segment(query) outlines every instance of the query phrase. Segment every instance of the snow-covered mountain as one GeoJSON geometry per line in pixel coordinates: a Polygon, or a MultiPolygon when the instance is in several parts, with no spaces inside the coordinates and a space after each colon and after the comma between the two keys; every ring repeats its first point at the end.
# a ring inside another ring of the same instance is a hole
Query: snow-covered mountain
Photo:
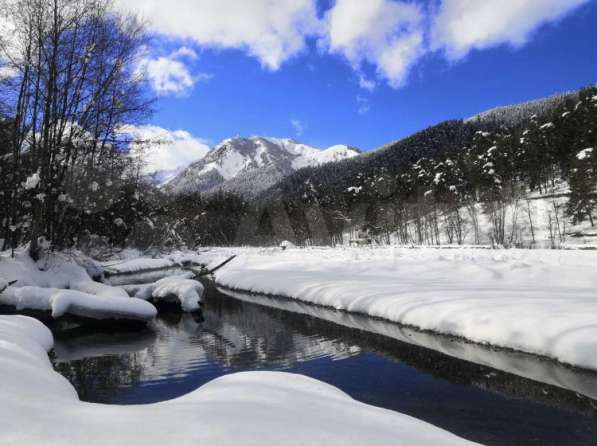
{"type": "Polygon", "coordinates": [[[175,194],[193,192],[207,193],[222,190],[233,191],[247,196],[254,195],[272,186],[291,173],[305,167],[316,166],[357,156],[360,152],[356,149],[345,145],[338,145],[322,150],[288,139],[257,137],[243,138],[239,137],[225,140],[212,149],[205,157],[197,161],[165,183],[163,187],[167,191],[175,194]]]}

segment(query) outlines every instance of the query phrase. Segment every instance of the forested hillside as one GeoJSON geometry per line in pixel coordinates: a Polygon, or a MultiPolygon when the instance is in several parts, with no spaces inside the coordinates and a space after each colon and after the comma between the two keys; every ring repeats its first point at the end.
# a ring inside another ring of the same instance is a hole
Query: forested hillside
{"type": "MultiPolygon", "coordinates": [[[[225,239],[230,243],[272,244],[287,239],[300,244],[332,244],[365,239],[385,243],[392,241],[405,244],[461,244],[468,243],[510,246],[559,246],[579,235],[579,228],[589,228],[594,225],[597,196],[596,156],[593,149],[597,144],[597,88],[590,87],[573,94],[563,95],[526,106],[503,108],[466,121],[447,121],[376,151],[353,159],[298,171],[264,193],[254,203],[244,203],[234,214],[238,220],[237,229],[225,239]]],[[[590,230],[581,235],[591,236],[590,230]]]]}

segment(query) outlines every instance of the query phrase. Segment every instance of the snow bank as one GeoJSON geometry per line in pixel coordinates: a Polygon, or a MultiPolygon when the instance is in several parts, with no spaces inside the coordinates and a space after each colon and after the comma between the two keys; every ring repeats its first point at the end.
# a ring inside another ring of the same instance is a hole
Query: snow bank
{"type": "Polygon", "coordinates": [[[128,257],[114,261],[103,262],[103,266],[110,275],[123,274],[127,274],[138,273],[146,271],[152,271],[160,269],[178,267],[176,266],[198,265],[201,258],[200,254],[192,252],[181,252],[177,251],[157,258],[141,257],[132,258],[128,257]]]}
{"type": "Polygon", "coordinates": [[[136,443],[147,446],[168,444],[187,445],[207,444],[230,445],[279,445],[286,444],[305,445],[382,445],[406,444],[419,445],[463,445],[471,443],[416,419],[397,413],[356,402],[339,390],[326,384],[303,376],[266,372],[241,373],[220,378],[181,398],[157,404],[132,406],[111,406],[81,403],[69,382],[54,371],[46,353],[52,344],[51,333],[41,324],[27,317],[0,317],[0,443],[26,445],[50,444],[55,446],[80,444],[95,445],[136,443]]]}
{"type": "MultiPolygon", "coordinates": [[[[183,311],[188,312],[192,312],[200,310],[204,288],[200,282],[190,279],[195,275],[189,272],[188,274],[173,276],[164,278],[152,284],[140,285],[135,293],[135,297],[145,300],[162,301],[170,302],[174,301],[178,301],[183,311]]],[[[127,291],[131,292],[133,288],[129,287],[127,291]]]]}
{"type": "Polygon", "coordinates": [[[130,298],[124,290],[92,281],[87,271],[92,266],[93,261],[81,267],[78,259],[59,254],[54,254],[43,261],[36,263],[25,252],[18,252],[14,259],[7,255],[0,255],[0,277],[15,284],[0,292],[0,304],[12,307],[18,311],[29,310],[48,312],[56,319],[68,314],[98,320],[131,320],[150,321],[156,316],[157,310],[153,305],[140,299],[130,298]]]}
{"type": "Polygon", "coordinates": [[[165,268],[176,266],[175,262],[167,258],[137,258],[116,263],[110,262],[105,263],[104,267],[108,273],[112,275],[117,274],[129,274],[137,272],[148,271],[165,268]]]}
{"type": "MultiPolygon", "coordinates": [[[[256,249],[234,250],[240,257],[215,274],[218,284],[231,288],[288,297],[340,310],[359,313],[426,330],[462,337],[474,342],[507,348],[548,357],[580,367],[597,370],[597,277],[597,256],[589,251],[523,251],[449,250],[384,248],[380,249],[327,249],[323,248],[285,251],[256,249]]],[[[230,251],[221,249],[204,256],[215,265],[228,255],[230,251]]]]}
{"type": "Polygon", "coordinates": [[[94,295],[78,291],[27,286],[18,288],[10,287],[0,295],[0,304],[13,307],[19,311],[26,310],[33,310],[49,312],[53,318],[57,319],[68,314],[76,316],[99,320],[135,320],[150,321],[156,316],[157,310],[153,305],[140,299],[131,298],[124,293],[126,297],[106,295],[94,295]]]}
{"type": "Polygon", "coordinates": [[[597,392],[594,373],[571,368],[553,361],[546,361],[529,354],[492,348],[460,339],[456,339],[410,328],[398,324],[353,313],[336,311],[328,308],[307,304],[295,299],[285,299],[225,290],[225,293],[238,299],[260,305],[306,315],[331,322],[335,324],[365,332],[377,334],[409,344],[439,352],[443,354],[469,362],[482,365],[514,375],[569,390],[597,401],[597,392]]]}

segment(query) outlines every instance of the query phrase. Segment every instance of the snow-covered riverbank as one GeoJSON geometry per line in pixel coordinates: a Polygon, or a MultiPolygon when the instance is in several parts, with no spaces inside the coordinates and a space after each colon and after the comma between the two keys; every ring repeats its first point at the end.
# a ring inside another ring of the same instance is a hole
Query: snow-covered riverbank
{"type": "Polygon", "coordinates": [[[141,299],[131,299],[123,289],[114,287],[92,280],[92,276],[101,277],[103,272],[101,267],[90,259],[77,253],[69,254],[52,254],[38,262],[34,262],[22,249],[12,256],[7,253],[0,253],[0,280],[13,284],[0,293],[0,305],[12,308],[17,311],[33,311],[45,313],[51,318],[56,319],[69,315],[98,320],[151,321],[156,315],[158,310],[151,304],[141,299]]]}
{"type": "MultiPolygon", "coordinates": [[[[204,289],[201,283],[194,280],[195,274],[187,271],[180,271],[167,277],[161,276],[154,282],[131,287],[112,286],[104,279],[105,267],[79,252],[50,253],[38,262],[33,261],[24,248],[13,254],[6,252],[0,252],[0,306],[7,307],[17,312],[27,311],[40,312],[46,317],[56,319],[69,315],[88,319],[150,322],[157,315],[157,308],[152,304],[167,303],[176,303],[184,312],[195,312],[200,310],[204,289]]],[[[126,274],[140,270],[150,270],[158,268],[169,268],[193,262],[194,253],[175,253],[160,259],[136,258],[117,262],[112,272],[126,274]]]]}
{"type": "Polygon", "coordinates": [[[463,445],[471,443],[416,419],[394,412],[358,403],[339,390],[321,382],[297,375],[260,372],[235,374],[218,379],[181,398],[157,404],[133,406],[107,406],[80,402],[73,387],[60,375],[54,371],[46,353],[53,345],[52,335],[41,323],[29,318],[17,316],[0,316],[0,444],[25,446],[30,445],[97,445],[139,443],[147,446],[168,444],[187,445],[207,444],[230,445],[380,445],[408,444],[413,445],[463,445]]]}
{"type": "Polygon", "coordinates": [[[215,274],[218,284],[235,289],[289,297],[306,302],[380,318],[425,330],[462,337],[472,341],[549,357],[565,363],[597,371],[597,273],[597,255],[592,251],[503,250],[497,251],[468,249],[452,250],[390,248],[368,249],[359,248],[313,249],[216,249],[202,256],[212,267],[233,252],[240,257],[215,274]]]}

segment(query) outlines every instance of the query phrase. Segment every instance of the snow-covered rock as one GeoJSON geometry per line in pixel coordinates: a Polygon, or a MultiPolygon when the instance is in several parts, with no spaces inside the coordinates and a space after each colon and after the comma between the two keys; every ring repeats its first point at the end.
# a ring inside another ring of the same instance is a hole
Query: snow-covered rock
{"type": "Polygon", "coordinates": [[[198,192],[208,193],[221,189],[233,191],[247,195],[253,195],[273,185],[296,170],[306,167],[312,167],[353,157],[359,154],[359,150],[343,145],[338,145],[322,150],[287,139],[252,137],[227,139],[215,147],[202,159],[196,162],[170,180],[165,185],[166,190],[173,193],[198,192]]]}
{"type": "MultiPolygon", "coordinates": [[[[360,313],[425,330],[461,337],[477,343],[488,344],[552,358],[558,361],[597,371],[597,274],[597,256],[591,251],[512,250],[504,251],[465,249],[454,250],[383,248],[369,250],[340,248],[336,249],[289,250],[235,249],[238,259],[215,274],[218,284],[235,289],[285,296],[307,302],[350,312],[360,313]]],[[[229,254],[229,250],[223,249],[204,256],[215,265],[229,254]]]]}
{"type": "Polygon", "coordinates": [[[52,346],[52,336],[48,329],[35,320],[17,316],[0,316],[0,444],[31,445],[50,444],[55,446],[84,444],[88,446],[132,443],[147,446],[170,444],[180,445],[215,444],[227,446],[321,445],[323,440],[326,445],[393,445],[397,444],[441,446],[473,444],[419,420],[394,412],[356,402],[339,390],[326,384],[300,375],[266,372],[241,373],[222,377],[181,398],[156,404],[129,406],[112,406],[80,402],[74,389],[66,379],[54,371],[46,353],[52,346]]]}
{"type": "Polygon", "coordinates": [[[154,302],[161,301],[169,302],[176,301],[180,304],[182,310],[186,312],[192,312],[200,310],[204,288],[200,282],[190,279],[195,276],[192,272],[187,274],[174,276],[164,278],[154,283],[144,285],[140,285],[134,296],[140,299],[151,300],[154,302]]]}

